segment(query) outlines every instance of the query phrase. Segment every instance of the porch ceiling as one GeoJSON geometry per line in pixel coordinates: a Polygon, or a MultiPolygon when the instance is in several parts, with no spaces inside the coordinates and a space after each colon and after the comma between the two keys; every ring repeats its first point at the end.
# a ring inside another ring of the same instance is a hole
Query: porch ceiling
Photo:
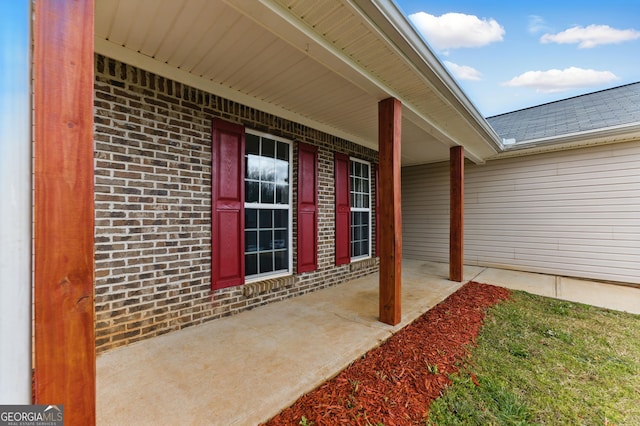
{"type": "Polygon", "coordinates": [[[403,166],[449,159],[449,147],[463,144],[468,158],[479,163],[496,153],[500,146],[497,136],[464,95],[393,4],[386,0],[322,0],[96,0],[95,35],[96,52],[285,118],[299,122],[372,148],[377,149],[377,102],[392,95],[403,102],[402,154],[403,166]]]}

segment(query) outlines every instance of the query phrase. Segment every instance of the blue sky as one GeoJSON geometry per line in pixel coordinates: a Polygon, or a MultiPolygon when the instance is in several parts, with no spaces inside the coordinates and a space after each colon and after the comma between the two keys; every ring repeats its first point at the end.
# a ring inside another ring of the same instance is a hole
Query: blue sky
{"type": "Polygon", "coordinates": [[[583,0],[576,3],[572,2],[540,0],[536,1],[410,0],[394,0],[449,70],[463,90],[484,116],[490,116],[625,84],[640,81],[640,0],[583,0]]]}
{"type": "Polygon", "coordinates": [[[29,20],[29,0],[0,0],[0,5],[3,11],[0,21],[0,157],[10,165],[13,160],[13,147],[7,142],[15,138],[29,138],[30,109],[29,98],[30,85],[29,80],[29,49],[30,37],[28,24],[29,20]]]}

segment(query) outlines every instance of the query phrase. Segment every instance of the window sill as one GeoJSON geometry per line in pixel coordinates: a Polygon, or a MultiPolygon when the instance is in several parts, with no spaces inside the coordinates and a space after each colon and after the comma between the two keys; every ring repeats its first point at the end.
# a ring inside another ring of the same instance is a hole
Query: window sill
{"type": "Polygon", "coordinates": [[[295,275],[289,275],[273,278],[268,278],[256,281],[246,283],[243,287],[243,296],[248,297],[255,296],[259,294],[275,290],[284,287],[295,284],[296,280],[295,275]]]}
{"type": "Polygon", "coordinates": [[[350,271],[357,271],[370,268],[378,265],[380,259],[378,258],[367,257],[369,258],[359,259],[353,260],[350,264],[350,271]]]}

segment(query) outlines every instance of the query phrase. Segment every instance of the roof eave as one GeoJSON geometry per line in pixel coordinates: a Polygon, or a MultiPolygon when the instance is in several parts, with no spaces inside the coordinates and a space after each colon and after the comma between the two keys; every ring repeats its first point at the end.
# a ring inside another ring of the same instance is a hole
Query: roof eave
{"type": "Polygon", "coordinates": [[[640,123],[633,123],[623,125],[615,126],[599,129],[580,132],[576,132],[563,135],[520,141],[513,145],[505,147],[503,151],[499,153],[491,159],[512,157],[529,155],[547,152],[565,150],[589,146],[635,141],[640,141],[640,123]]]}
{"type": "Polygon", "coordinates": [[[426,43],[413,26],[392,0],[351,0],[373,20],[372,6],[393,26],[398,37],[392,37],[393,41],[406,57],[412,59],[415,67],[426,74],[439,93],[471,123],[482,138],[497,152],[501,152],[504,148],[499,136],[461,89],[455,80],[433,53],[426,43]]]}

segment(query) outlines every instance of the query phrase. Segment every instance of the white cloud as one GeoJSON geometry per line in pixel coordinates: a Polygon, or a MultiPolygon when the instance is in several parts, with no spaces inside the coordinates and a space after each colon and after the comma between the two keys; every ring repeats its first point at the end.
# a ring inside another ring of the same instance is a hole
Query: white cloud
{"type": "Polygon", "coordinates": [[[640,38],[640,31],[632,29],[622,30],[616,29],[606,25],[590,25],[586,27],[576,26],[555,34],[545,34],[539,39],[543,43],[578,44],[578,48],[592,48],[598,45],[620,43],[633,40],[640,38]]]}
{"type": "Polygon", "coordinates": [[[446,66],[457,79],[462,80],[471,80],[476,81],[481,80],[481,73],[473,67],[461,65],[456,64],[449,61],[443,61],[446,66]]]}
{"type": "Polygon", "coordinates": [[[546,24],[546,22],[543,17],[536,15],[530,15],[529,17],[528,32],[531,34],[536,34],[545,31],[549,31],[550,29],[546,24]]]}
{"type": "Polygon", "coordinates": [[[480,47],[496,41],[501,41],[505,32],[504,28],[494,19],[480,19],[476,16],[459,13],[447,13],[437,17],[424,12],[419,12],[408,16],[410,19],[432,47],[437,50],[443,50],[466,47],[480,47]]]}
{"type": "Polygon", "coordinates": [[[527,87],[536,89],[536,91],[546,93],[554,93],[572,89],[596,86],[614,81],[618,79],[616,75],[609,71],[599,71],[574,67],[570,67],[563,70],[553,69],[545,71],[528,71],[502,84],[503,86],[516,87],[527,87]]]}

